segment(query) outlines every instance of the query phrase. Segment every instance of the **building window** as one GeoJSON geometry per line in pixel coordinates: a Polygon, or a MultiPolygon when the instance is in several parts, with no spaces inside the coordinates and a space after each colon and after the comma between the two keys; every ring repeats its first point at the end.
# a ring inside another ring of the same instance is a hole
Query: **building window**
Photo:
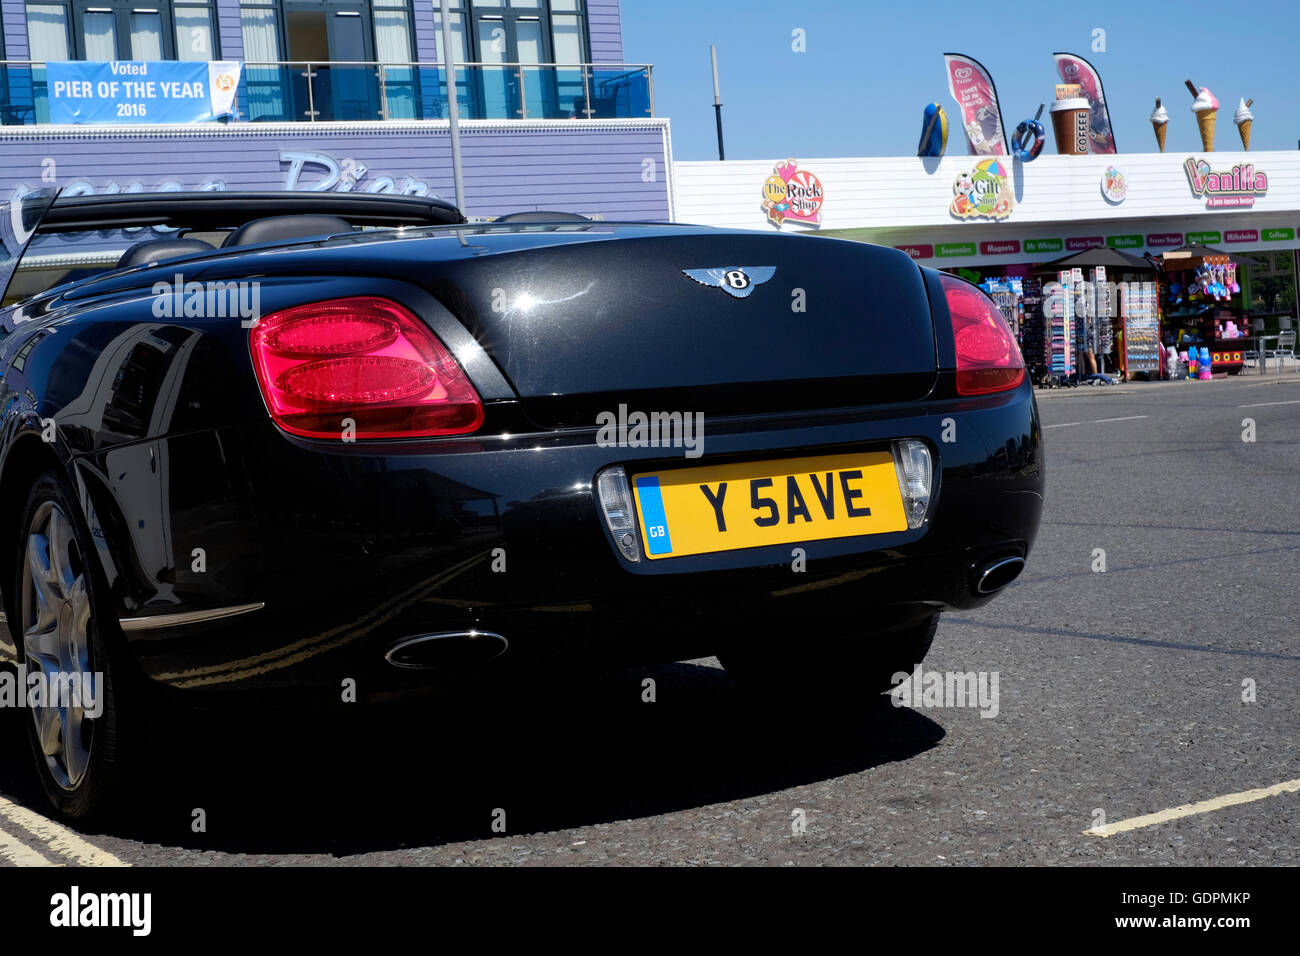
{"type": "Polygon", "coordinates": [[[212,0],[158,0],[72,0],[68,2],[33,2],[26,5],[30,57],[34,62],[79,59],[92,61],[133,60],[156,61],[172,59],[191,60],[212,60],[220,57],[213,24],[215,20],[212,0]]]}
{"type": "Polygon", "coordinates": [[[29,3],[26,8],[30,58],[35,61],[63,61],[72,59],[67,5],[59,3],[29,3]]]}
{"type": "Polygon", "coordinates": [[[374,0],[374,14],[376,58],[380,63],[409,63],[415,60],[413,45],[413,32],[411,26],[411,13],[408,0],[374,0]]]}
{"type": "Polygon", "coordinates": [[[157,61],[163,59],[163,22],[158,9],[136,9],[129,12],[130,44],[131,59],[142,61],[157,61]]]}
{"type": "MultiPolygon", "coordinates": [[[[453,0],[449,7],[455,62],[481,64],[470,68],[458,83],[458,96],[463,116],[475,118],[575,118],[597,114],[587,94],[593,92],[591,71],[579,65],[589,63],[585,0],[453,0]],[[557,68],[539,64],[560,64],[557,68]]],[[[442,49],[440,8],[435,4],[435,26],[439,63],[448,60],[442,49]]]]}
{"type": "Polygon", "coordinates": [[[374,61],[385,63],[409,63],[415,61],[412,0],[242,0],[241,21],[247,62],[331,62],[374,61]]]}
{"type": "Polygon", "coordinates": [[[1257,261],[1262,260],[1261,265],[1250,266],[1250,287],[1251,297],[1250,310],[1254,315],[1276,316],[1283,315],[1296,317],[1297,289],[1294,252],[1288,251],[1270,251],[1253,254],[1257,261]]]}
{"type": "Polygon", "coordinates": [[[241,10],[250,119],[257,121],[376,120],[386,118],[413,118],[420,115],[418,72],[410,64],[415,61],[412,0],[243,0],[241,10]],[[382,63],[380,71],[367,64],[382,63]]]}
{"type": "Polygon", "coordinates": [[[84,54],[84,59],[97,61],[118,60],[116,30],[116,18],[112,10],[89,9],[81,12],[82,43],[84,54]]]}
{"type": "Polygon", "coordinates": [[[279,32],[279,12],[277,6],[268,4],[252,4],[244,1],[241,5],[241,27],[243,40],[245,61],[251,63],[280,61],[279,32]]]}
{"type": "Polygon", "coordinates": [[[216,59],[216,48],[213,25],[213,8],[209,5],[182,3],[177,0],[174,9],[174,25],[176,40],[177,60],[204,61],[216,59]]]}
{"type": "MultiPolygon", "coordinates": [[[[468,22],[470,56],[462,58],[463,51],[456,50],[457,62],[507,63],[552,63],[572,65],[589,62],[587,38],[585,0],[454,0],[449,6],[453,32],[463,34],[468,22]]],[[[439,5],[435,3],[434,9],[439,58],[441,62],[441,19],[439,5]]]]}

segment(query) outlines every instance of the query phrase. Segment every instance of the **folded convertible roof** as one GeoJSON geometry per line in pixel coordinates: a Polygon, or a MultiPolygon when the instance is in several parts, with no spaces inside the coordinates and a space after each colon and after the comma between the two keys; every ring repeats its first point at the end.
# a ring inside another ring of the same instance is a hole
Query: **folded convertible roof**
{"type": "Polygon", "coordinates": [[[199,231],[233,229],[255,219],[286,215],[321,214],[336,216],[354,225],[396,226],[407,225],[447,225],[467,222],[456,206],[436,198],[384,194],[286,191],[258,192],[197,191],[191,192],[122,193],[107,195],[60,196],[50,208],[40,227],[43,232],[163,225],[199,231]]]}

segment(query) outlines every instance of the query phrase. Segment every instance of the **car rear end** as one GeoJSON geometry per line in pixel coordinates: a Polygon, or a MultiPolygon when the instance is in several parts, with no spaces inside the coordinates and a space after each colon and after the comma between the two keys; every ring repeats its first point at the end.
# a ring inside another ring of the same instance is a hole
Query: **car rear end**
{"type": "MultiPolygon", "coordinates": [[[[261,407],[213,432],[220,455],[172,455],[173,483],[200,479],[218,460],[230,473],[222,592],[228,601],[265,607],[236,621],[214,624],[178,643],[135,644],[147,673],[176,687],[204,689],[307,682],[337,688],[340,676],[361,674],[387,685],[425,684],[582,659],[649,663],[704,655],[758,630],[799,636],[833,626],[839,641],[864,641],[945,610],[981,606],[1019,573],[1037,531],[1044,484],[1039,416],[1015,341],[991,300],[969,283],[922,268],[895,250],[835,240],[664,227],[604,227],[593,235],[522,236],[508,231],[323,247],[293,261],[294,275],[265,280],[261,321],[222,337],[248,350],[238,374],[255,383],[261,407]]],[[[199,511],[173,512],[179,554],[200,531],[199,511]]],[[[175,592],[203,602],[205,586],[178,564],[175,592]]]]}

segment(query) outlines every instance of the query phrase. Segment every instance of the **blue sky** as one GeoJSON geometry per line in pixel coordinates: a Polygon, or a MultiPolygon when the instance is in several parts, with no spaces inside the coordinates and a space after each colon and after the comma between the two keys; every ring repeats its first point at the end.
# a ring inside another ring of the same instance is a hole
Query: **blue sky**
{"type": "MultiPolygon", "coordinates": [[[[1056,77],[1052,52],[1075,52],[1090,60],[1102,76],[1119,151],[1152,152],[1157,149],[1148,117],[1158,95],[1170,113],[1167,152],[1200,151],[1200,141],[1184,79],[1209,88],[1220,100],[1216,149],[1241,148],[1232,114],[1240,98],[1254,98],[1252,149],[1295,149],[1300,135],[1300,92],[1295,81],[1296,43],[1300,35],[1300,6],[1293,0],[1188,4],[1159,0],[1093,1],[1081,4],[1011,0],[999,2],[818,0],[622,0],[625,61],[654,64],[656,113],[671,118],[675,159],[717,159],[709,54],[710,42],[718,46],[727,159],[915,155],[924,105],[937,100],[950,112],[949,154],[967,152],[944,76],[942,52],[962,52],[984,63],[996,83],[1007,134],[1052,97],[1056,77]],[[791,31],[805,30],[807,52],[791,52],[791,31]],[[1105,29],[1106,52],[1093,52],[1093,29],[1105,29]]],[[[1054,152],[1049,129],[1047,151],[1054,152]]]]}

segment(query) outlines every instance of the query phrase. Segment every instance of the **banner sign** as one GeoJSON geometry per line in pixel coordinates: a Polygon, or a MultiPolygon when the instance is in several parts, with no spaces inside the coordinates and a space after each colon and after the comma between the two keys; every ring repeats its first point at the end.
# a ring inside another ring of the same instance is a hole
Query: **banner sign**
{"type": "Polygon", "coordinates": [[[996,156],[1007,155],[1006,139],[995,88],[991,77],[982,65],[973,59],[959,54],[945,53],[944,57],[950,93],[957,104],[971,155],[996,156]]]}
{"type": "Polygon", "coordinates": [[[133,61],[93,62],[89,61],[49,62],[46,67],[50,122],[54,124],[184,124],[214,121],[224,115],[232,114],[242,64],[238,62],[169,61],[159,62],[133,61]]]}
{"type": "Polygon", "coordinates": [[[1117,152],[1112,131],[1100,76],[1092,65],[1081,57],[1074,54],[1054,52],[1058,73],[1064,83],[1078,85],[1081,89],[1082,96],[1088,100],[1091,108],[1090,119],[1090,152],[1094,154],[1113,154],[1117,152]]]}

